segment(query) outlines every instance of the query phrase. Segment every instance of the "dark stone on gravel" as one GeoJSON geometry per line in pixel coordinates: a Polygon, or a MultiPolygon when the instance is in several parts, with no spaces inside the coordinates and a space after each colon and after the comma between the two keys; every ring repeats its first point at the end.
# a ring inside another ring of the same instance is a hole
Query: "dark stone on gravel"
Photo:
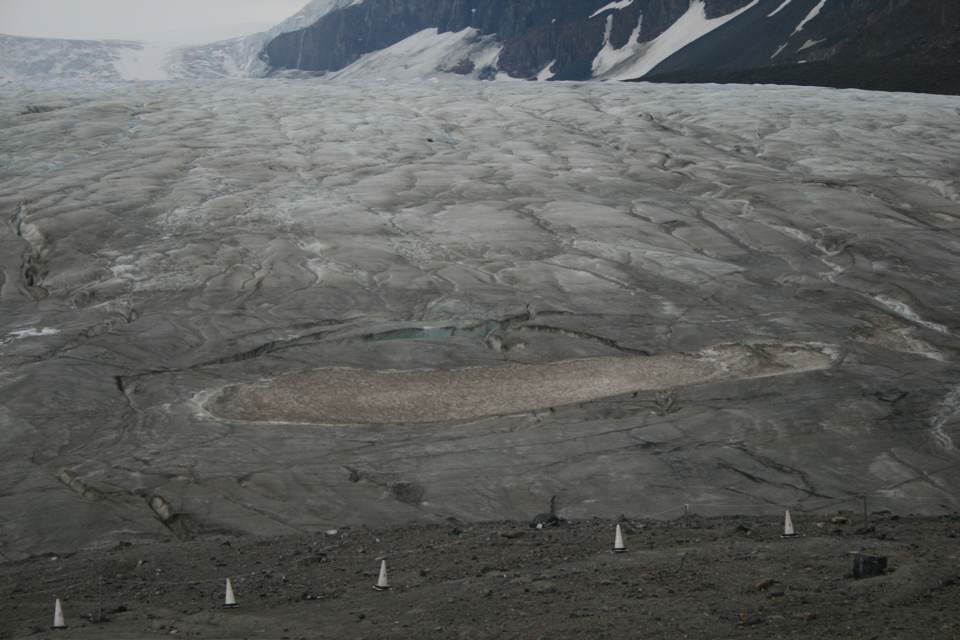
{"type": "Polygon", "coordinates": [[[393,496],[401,502],[408,504],[419,504],[423,499],[425,492],[425,488],[421,485],[417,483],[407,482],[396,482],[389,485],[390,490],[393,496]]]}
{"type": "Polygon", "coordinates": [[[862,553],[857,553],[854,555],[853,578],[858,579],[873,577],[881,575],[886,570],[887,564],[887,556],[879,556],[862,553]]]}
{"type": "Polygon", "coordinates": [[[560,524],[560,519],[554,514],[545,512],[536,515],[530,522],[530,528],[536,528],[540,525],[543,526],[556,526],[560,524]]]}
{"type": "Polygon", "coordinates": [[[777,582],[773,578],[768,578],[760,581],[754,586],[758,590],[763,590],[767,589],[777,582]]]}

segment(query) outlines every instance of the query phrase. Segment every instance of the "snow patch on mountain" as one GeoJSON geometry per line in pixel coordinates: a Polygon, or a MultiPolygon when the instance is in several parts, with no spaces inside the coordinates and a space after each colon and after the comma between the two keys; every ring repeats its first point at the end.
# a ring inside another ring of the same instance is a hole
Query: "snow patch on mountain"
{"type": "Polygon", "coordinates": [[[792,34],[795,34],[802,30],[806,24],[816,17],[824,6],[827,0],[821,0],[810,12],[805,18],[796,28],[792,34]]]}
{"type": "Polygon", "coordinates": [[[802,51],[809,48],[813,47],[819,44],[826,39],[814,40],[807,40],[804,44],[797,49],[797,51],[802,51]]]}
{"type": "Polygon", "coordinates": [[[552,68],[556,62],[556,59],[554,59],[539,72],[536,76],[536,80],[540,81],[544,81],[548,80],[553,77],[555,73],[552,68]]]}
{"type": "Polygon", "coordinates": [[[367,54],[355,62],[341,70],[324,75],[324,79],[376,80],[383,79],[400,80],[425,79],[439,75],[494,79],[490,70],[494,67],[502,48],[493,36],[481,36],[476,29],[468,28],[456,33],[439,33],[435,27],[417,33],[388,48],[367,54]]]}
{"type": "Polygon", "coordinates": [[[772,17],[778,13],[790,4],[791,0],[784,0],[780,6],[768,15],[767,14],[767,18],[772,17]]]}
{"type": "Polygon", "coordinates": [[[591,19],[608,10],[620,10],[630,6],[633,2],[633,0],[619,0],[610,3],[594,12],[588,19],[591,19]]]}
{"type": "Polygon", "coordinates": [[[641,13],[637,23],[626,45],[618,49],[613,47],[610,41],[613,22],[613,15],[608,16],[604,38],[603,47],[594,59],[592,65],[593,76],[601,76],[617,66],[631,59],[636,54],[643,21],[643,14],[641,13]]]}
{"type": "MultiPolygon", "coordinates": [[[[618,50],[612,50],[607,43],[594,60],[595,79],[628,80],[642,77],[668,57],[694,41],[726,23],[756,5],[760,0],[754,0],[740,9],[724,16],[712,19],[707,18],[703,0],[694,0],[686,13],[669,28],[654,40],[642,44],[636,42],[636,37],[632,36],[629,44],[618,50]]],[[[639,35],[639,24],[635,33],[639,35]]]]}

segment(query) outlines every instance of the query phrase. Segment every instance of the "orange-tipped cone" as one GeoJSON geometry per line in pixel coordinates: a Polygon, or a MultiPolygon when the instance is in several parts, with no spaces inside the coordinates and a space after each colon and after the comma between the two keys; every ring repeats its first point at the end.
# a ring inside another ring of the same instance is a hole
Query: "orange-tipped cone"
{"type": "Polygon", "coordinates": [[[390,588],[387,576],[387,572],[386,561],[382,559],[381,566],[378,581],[374,588],[377,590],[385,590],[390,588]]]}
{"type": "Polygon", "coordinates": [[[784,532],[782,537],[793,537],[797,535],[795,532],[789,510],[785,514],[784,525],[784,532]]]}
{"type": "Polygon", "coordinates": [[[619,524],[616,525],[615,539],[614,552],[624,552],[626,549],[624,542],[621,528],[619,524]]]}
{"type": "Polygon", "coordinates": [[[237,607],[238,605],[235,598],[231,582],[228,577],[226,580],[226,585],[224,607],[228,608],[233,607],[237,607]]]}
{"type": "Polygon", "coordinates": [[[53,625],[53,629],[63,629],[67,628],[62,611],[61,602],[59,598],[55,601],[55,608],[53,625]]]}

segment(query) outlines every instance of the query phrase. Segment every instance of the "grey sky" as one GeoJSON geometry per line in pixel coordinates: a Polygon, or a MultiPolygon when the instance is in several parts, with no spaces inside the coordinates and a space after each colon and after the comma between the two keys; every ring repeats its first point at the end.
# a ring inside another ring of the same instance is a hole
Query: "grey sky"
{"type": "Polygon", "coordinates": [[[233,25],[251,23],[276,23],[294,14],[310,0],[0,0],[0,33],[34,37],[86,39],[131,39],[146,38],[156,33],[192,31],[222,25],[233,25]]]}

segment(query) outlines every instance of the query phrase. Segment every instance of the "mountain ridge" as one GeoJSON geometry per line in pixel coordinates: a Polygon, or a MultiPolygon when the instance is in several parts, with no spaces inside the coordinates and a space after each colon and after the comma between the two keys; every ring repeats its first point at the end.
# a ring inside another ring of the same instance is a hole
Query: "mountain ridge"
{"type": "Polygon", "coordinates": [[[459,68],[473,68],[467,75],[480,79],[631,80],[668,74],[764,68],[823,61],[848,64],[892,58],[905,63],[960,64],[960,7],[945,0],[630,0],[577,3],[570,1],[525,3],[522,7],[511,0],[483,0],[468,15],[465,7],[441,0],[416,0],[404,4],[391,0],[365,0],[317,16],[312,24],[283,32],[266,42],[261,56],[273,74],[298,72],[324,76],[338,73],[375,51],[384,50],[431,27],[439,33],[469,29],[493,39],[500,50],[492,67],[481,70],[466,56],[459,68]],[[612,57],[616,64],[603,64],[612,57]]]}
{"type": "Polygon", "coordinates": [[[202,45],[166,47],[140,42],[42,40],[0,36],[0,78],[58,77],[103,80],[251,77],[318,77],[331,80],[346,79],[595,80],[697,82],[793,83],[878,90],[957,94],[960,84],[952,79],[960,72],[960,5],[950,0],[626,0],[552,1],[480,0],[472,6],[453,0],[314,0],[292,17],[262,33],[202,45]]]}

